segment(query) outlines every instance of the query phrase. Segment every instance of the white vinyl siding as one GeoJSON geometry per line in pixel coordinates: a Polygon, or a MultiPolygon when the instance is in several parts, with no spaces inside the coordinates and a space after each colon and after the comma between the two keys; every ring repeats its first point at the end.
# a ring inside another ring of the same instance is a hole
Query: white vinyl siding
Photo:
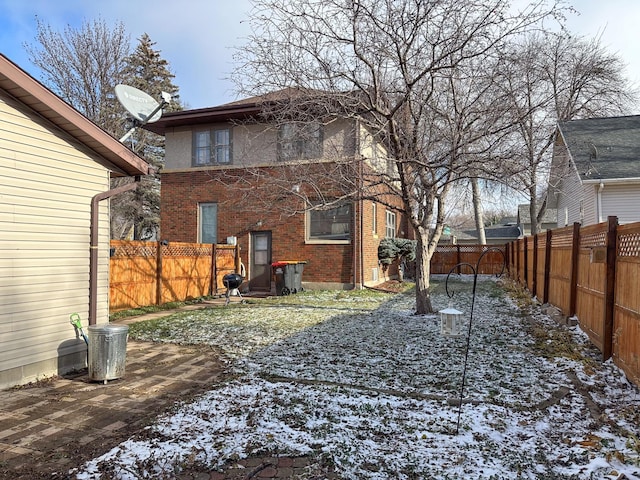
{"type": "MultiPolygon", "coordinates": [[[[86,328],[88,316],[90,208],[92,196],[109,189],[109,171],[99,163],[100,159],[91,157],[82,147],[42,119],[0,92],[0,385],[3,371],[20,368],[25,372],[23,381],[34,380],[27,377],[35,370],[28,365],[46,361],[55,368],[57,357],[85,350],[84,342],[76,339],[74,330],[69,321],[69,314],[77,312],[86,328]]],[[[100,204],[99,222],[98,299],[97,323],[106,323],[108,319],[109,218],[108,201],[100,204]]],[[[56,374],[56,371],[40,371],[32,375],[56,374]]]]}
{"type": "Polygon", "coordinates": [[[581,222],[581,207],[580,203],[583,196],[582,192],[583,188],[577,175],[573,174],[563,179],[559,188],[560,190],[558,198],[558,227],[565,227],[565,219],[567,225],[571,225],[575,222],[581,222]]]}
{"type": "Polygon", "coordinates": [[[602,221],[606,221],[608,216],[617,216],[620,224],[639,222],[640,218],[640,184],[634,184],[618,185],[606,184],[601,192],[602,204],[602,221]]]}

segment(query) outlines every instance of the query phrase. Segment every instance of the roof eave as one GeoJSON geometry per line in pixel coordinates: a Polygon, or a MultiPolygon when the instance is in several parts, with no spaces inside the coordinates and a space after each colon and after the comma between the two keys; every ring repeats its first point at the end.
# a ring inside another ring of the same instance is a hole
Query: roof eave
{"type": "Polygon", "coordinates": [[[255,117],[261,113],[262,109],[257,103],[248,103],[250,104],[230,105],[225,105],[214,107],[192,110],[188,110],[166,113],[158,121],[144,125],[145,129],[160,135],[164,135],[168,129],[183,126],[188,126],[210,124],[218,122],[224,122],[232,120],[243,120],[255,117]]]}
{"type": "Polygon", "coordinates": [[[116,176],[126,175],[131,176],[146,175],[150,173],[150,165],[123,144],[87,118],[60,98],[2,54],[0,54],[0,89],[4,90],[12,97],[29,107],[39,115],[52,123],[79,142],[86,146],[113,165],[112,173],[116,176]]]}

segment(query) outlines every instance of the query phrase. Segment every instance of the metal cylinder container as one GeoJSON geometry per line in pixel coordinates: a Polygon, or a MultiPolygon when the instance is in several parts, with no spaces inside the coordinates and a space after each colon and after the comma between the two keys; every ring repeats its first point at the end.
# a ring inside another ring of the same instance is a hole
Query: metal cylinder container
{"type": "Polygon", "coordinates": [[[88,328],[88,370],[89,380],[106,382],[109,380],[117,379],[123,377],[125,372],[127,339],[129,326],[125,325],[103,324],[105,325],[90,325],[88,328]]]}

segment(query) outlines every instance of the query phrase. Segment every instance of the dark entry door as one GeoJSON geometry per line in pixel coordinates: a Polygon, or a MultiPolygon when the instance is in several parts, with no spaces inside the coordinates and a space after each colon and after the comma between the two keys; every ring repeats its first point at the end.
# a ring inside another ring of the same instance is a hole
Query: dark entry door
{"type": "Polygon", "coordinates": [[[251,233],[250,277],[249,282],[250,290],[270,291],[271,287],[271,231],[260,231],[251,233]]]}

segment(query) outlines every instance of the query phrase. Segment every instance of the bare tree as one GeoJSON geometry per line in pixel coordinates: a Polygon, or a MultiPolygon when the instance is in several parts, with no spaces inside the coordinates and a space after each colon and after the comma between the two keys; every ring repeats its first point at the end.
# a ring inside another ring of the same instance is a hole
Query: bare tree
{"type": "MultiPolygon", "coordinates": [[[[305,91],[325,92],[314,97],[315,108],[333,115],[351,118],[364,125],[375,137],[381,139],[396,168],[379,174],[377,181],[364,182],[357,191],[358,197],[375,194],[373,187],[384,183],[390,187],[397,185],[403,200],[404,211],[416,233],[417,241],[416,301],[418,313],[433,312],[429,290],[429,263],[443,230],[447,195],[453,181],[482,166],[477,160],[500,133],[501,126],[494,131],[486,119],[475,121],[467,113],[470,102],[456,103],[456,92],[472,97],[476,90],[466,88],[464,80],[475,68],[492,59],[509,39],[539,25],[540,20],[558,12],[557,5],[540,2],[527,6],[521,11],[512,10],[509,1],[403,0],[256,0],[252,18],[254,34],[238,55],[239,65],[236,78],[243,93],[258,94],[290,87],[305,91]]],[[[290,105],[282,115],[292,115],[290,105]]],[[[302,105],[298,112],[304,112],[308,105],[302,105]]]]}
{"type": "Polygon", "coordinates": [[[51,90],[94,122],[112,134],[122,128],[118,105],[114,95],[114,87],[123,80],[126,61],[130,48],[130,39],[122,23],[116,23],[112,30],[103,19],[84,22],[77,30],[68,25],[63,32],[57,32],[38,18],[37,25],[36,45],[24,44],[32,63],[42,71],[43,81],[51,90]]]}
{"type": "Polygon", "coordinates": [[[512,152],[513,159],[503,177],[511,179],[513,187],[525,192],[529,198],[533,234],[538,232],[547,207],[547,197],[544,183],[548,176],[556,126],[558,121],[621,114],[627,112],[636,100],[636,93],[624,77],[624,64],[617,55],[607,52],[598,39],[586,39],[564,35],[538,32],[514,44],[506,56],[500,84],[504,86],[516,126],[507,149],[512,152]]]}
{"type": "MultiPolygon", "coordinates": [[[[103,19],[85,21],[77,30],[68,25],[63,32],[58,32],[38,19],[36,45],[25,45],[31,60],[42,71],[43,81],[49,88],[95,123],[115,137],[120,138],[129,128],[126,112],[115,97],[115,85],[124,83],[144,90],[159,99],[161,89],[175,95],[169,109],[181,109],[177,97],[177,88],[172,83],[173,76],[169,70],[167,62],[153,48],[154,44],[146,34],[141,37],[135,51],[130,53],[130,38],[121,22],[110,28],[103,19]]],[[[159,230],[159,178],[156,174],[143,179],[137,189],[111,199],[111,238],[127,238],[133,230],[135,239],[146,239],[159,230]]],[[[132,139],[132,149],[157,168],[161,167],[163,139],[153,133],[138,129],[132,139]]],[[[114,187],[133,179],[115,179],[111,181],[114,187]]]]}

